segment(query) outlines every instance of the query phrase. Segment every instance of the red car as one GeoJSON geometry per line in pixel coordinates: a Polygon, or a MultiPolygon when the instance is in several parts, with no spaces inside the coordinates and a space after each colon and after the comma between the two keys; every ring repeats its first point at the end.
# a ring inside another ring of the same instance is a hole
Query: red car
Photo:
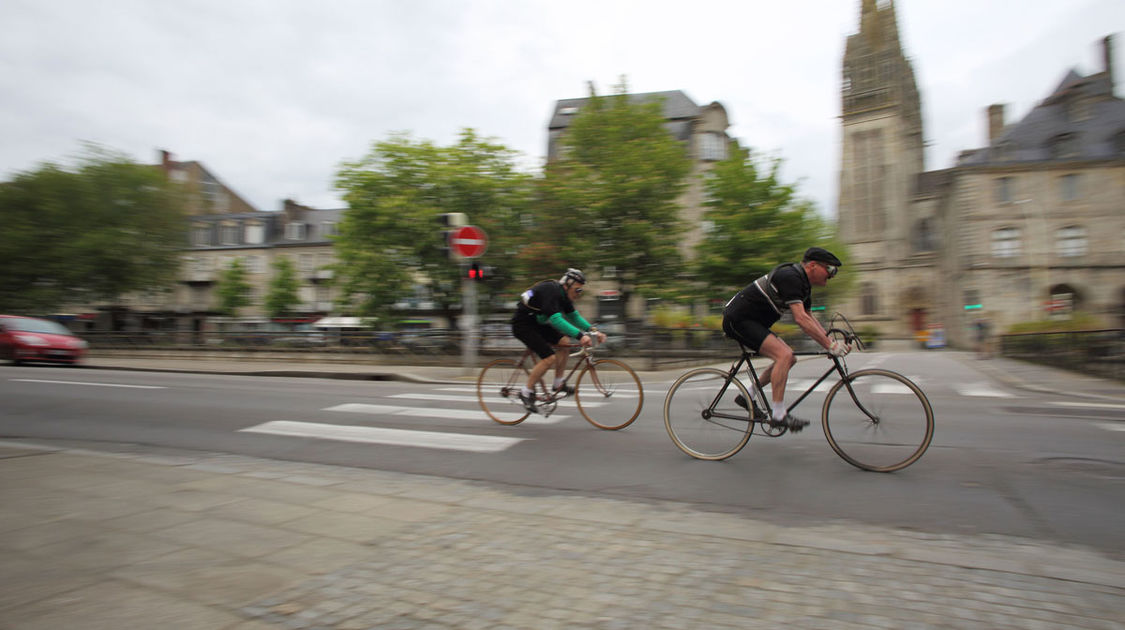
{"type": "Polygon", "coordinates": [[[0,359],[7,359],[16,364],[33,361],[76,364],[85,356],[88,344],[65,327],[55,322],[36,318],[8,315],[0,315],[0,359]]]}

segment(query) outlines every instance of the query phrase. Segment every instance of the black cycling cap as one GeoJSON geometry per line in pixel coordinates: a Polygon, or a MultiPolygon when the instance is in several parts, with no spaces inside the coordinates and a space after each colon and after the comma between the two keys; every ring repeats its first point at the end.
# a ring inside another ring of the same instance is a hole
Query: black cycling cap
{"type": "Polygon", "coordinates": [[[814,261],[821,262],[838,267],[843,264],[837,257],[825,249],[818,247],[811,247],[804,252],[803,262],[814,261]]]}

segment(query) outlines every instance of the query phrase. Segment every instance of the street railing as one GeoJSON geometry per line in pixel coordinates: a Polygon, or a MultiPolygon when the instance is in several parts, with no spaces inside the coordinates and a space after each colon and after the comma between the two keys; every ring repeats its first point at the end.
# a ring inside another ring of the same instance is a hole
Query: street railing
{"type": "Polygon", "coordinates": [[[1125,329],[1106,329],[1104,330],[1008,334],[999,336],[1000,354],[1005,357],[1043,364],[1101,377],[1125,380],[1125,329]]]}

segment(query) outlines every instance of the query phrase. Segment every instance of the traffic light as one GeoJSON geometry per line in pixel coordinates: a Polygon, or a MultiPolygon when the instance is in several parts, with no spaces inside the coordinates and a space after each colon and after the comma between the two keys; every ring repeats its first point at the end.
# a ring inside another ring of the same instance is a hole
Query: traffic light
{"type": "Polygon", "coordinates": [[[468,269],[467,278],[471,280],[483,280],[485,276],[485,268],[481,266],[478,262],[472,262],[468,269]]]}
{"type": "Polygon", "coordinates": [[[439,215],[438,220],[441,225],[448,228],[457,228],[468,224],[468,218],[466,214],[462,213],[444,213],[439,215]]]}
{"type": "Polygon", "coordinates": [[[468,224],[468,218],[466,214],[462,213],[445,213],[438,215],[438,223],[444,227],[441,234],[441,250],[447,259],[455,261],[459,261],[463,259],[450,245],[450,238],[457,229],[468,224]]]}

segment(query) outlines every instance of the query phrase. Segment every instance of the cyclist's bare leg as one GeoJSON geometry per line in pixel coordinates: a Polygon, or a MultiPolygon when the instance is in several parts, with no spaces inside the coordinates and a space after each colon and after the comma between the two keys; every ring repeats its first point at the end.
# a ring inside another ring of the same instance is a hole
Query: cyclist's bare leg
{"type": "Polygon", "coordinates": [[[796,361],[796,357],[791,348],[777,336],[771,334],[765,338],[758,353],[773,359],[773,363],[762,374],[763,379],[768,375],[771,388],[771,397],[775,411],[783,405],[785,390],[789,372],[796,361]]]}
{"type": "MultiPolygon", "coordinates": [[[[540,360],[535,364],[530,372],[526,385],[527,389],[534,391],[537,384],[556,361],[559,355],[556,353],[540,360]]],[[[564,365],[565,368],[565,360],[564,365]]]]}
{"type": "Polygon", "coordinates": [[[569,356],[568,347],[564,346],[556,348],[555,361],[555,366],[556,370],[555,379],[556,383],[560,382],[564,377],[569,356]]]}

